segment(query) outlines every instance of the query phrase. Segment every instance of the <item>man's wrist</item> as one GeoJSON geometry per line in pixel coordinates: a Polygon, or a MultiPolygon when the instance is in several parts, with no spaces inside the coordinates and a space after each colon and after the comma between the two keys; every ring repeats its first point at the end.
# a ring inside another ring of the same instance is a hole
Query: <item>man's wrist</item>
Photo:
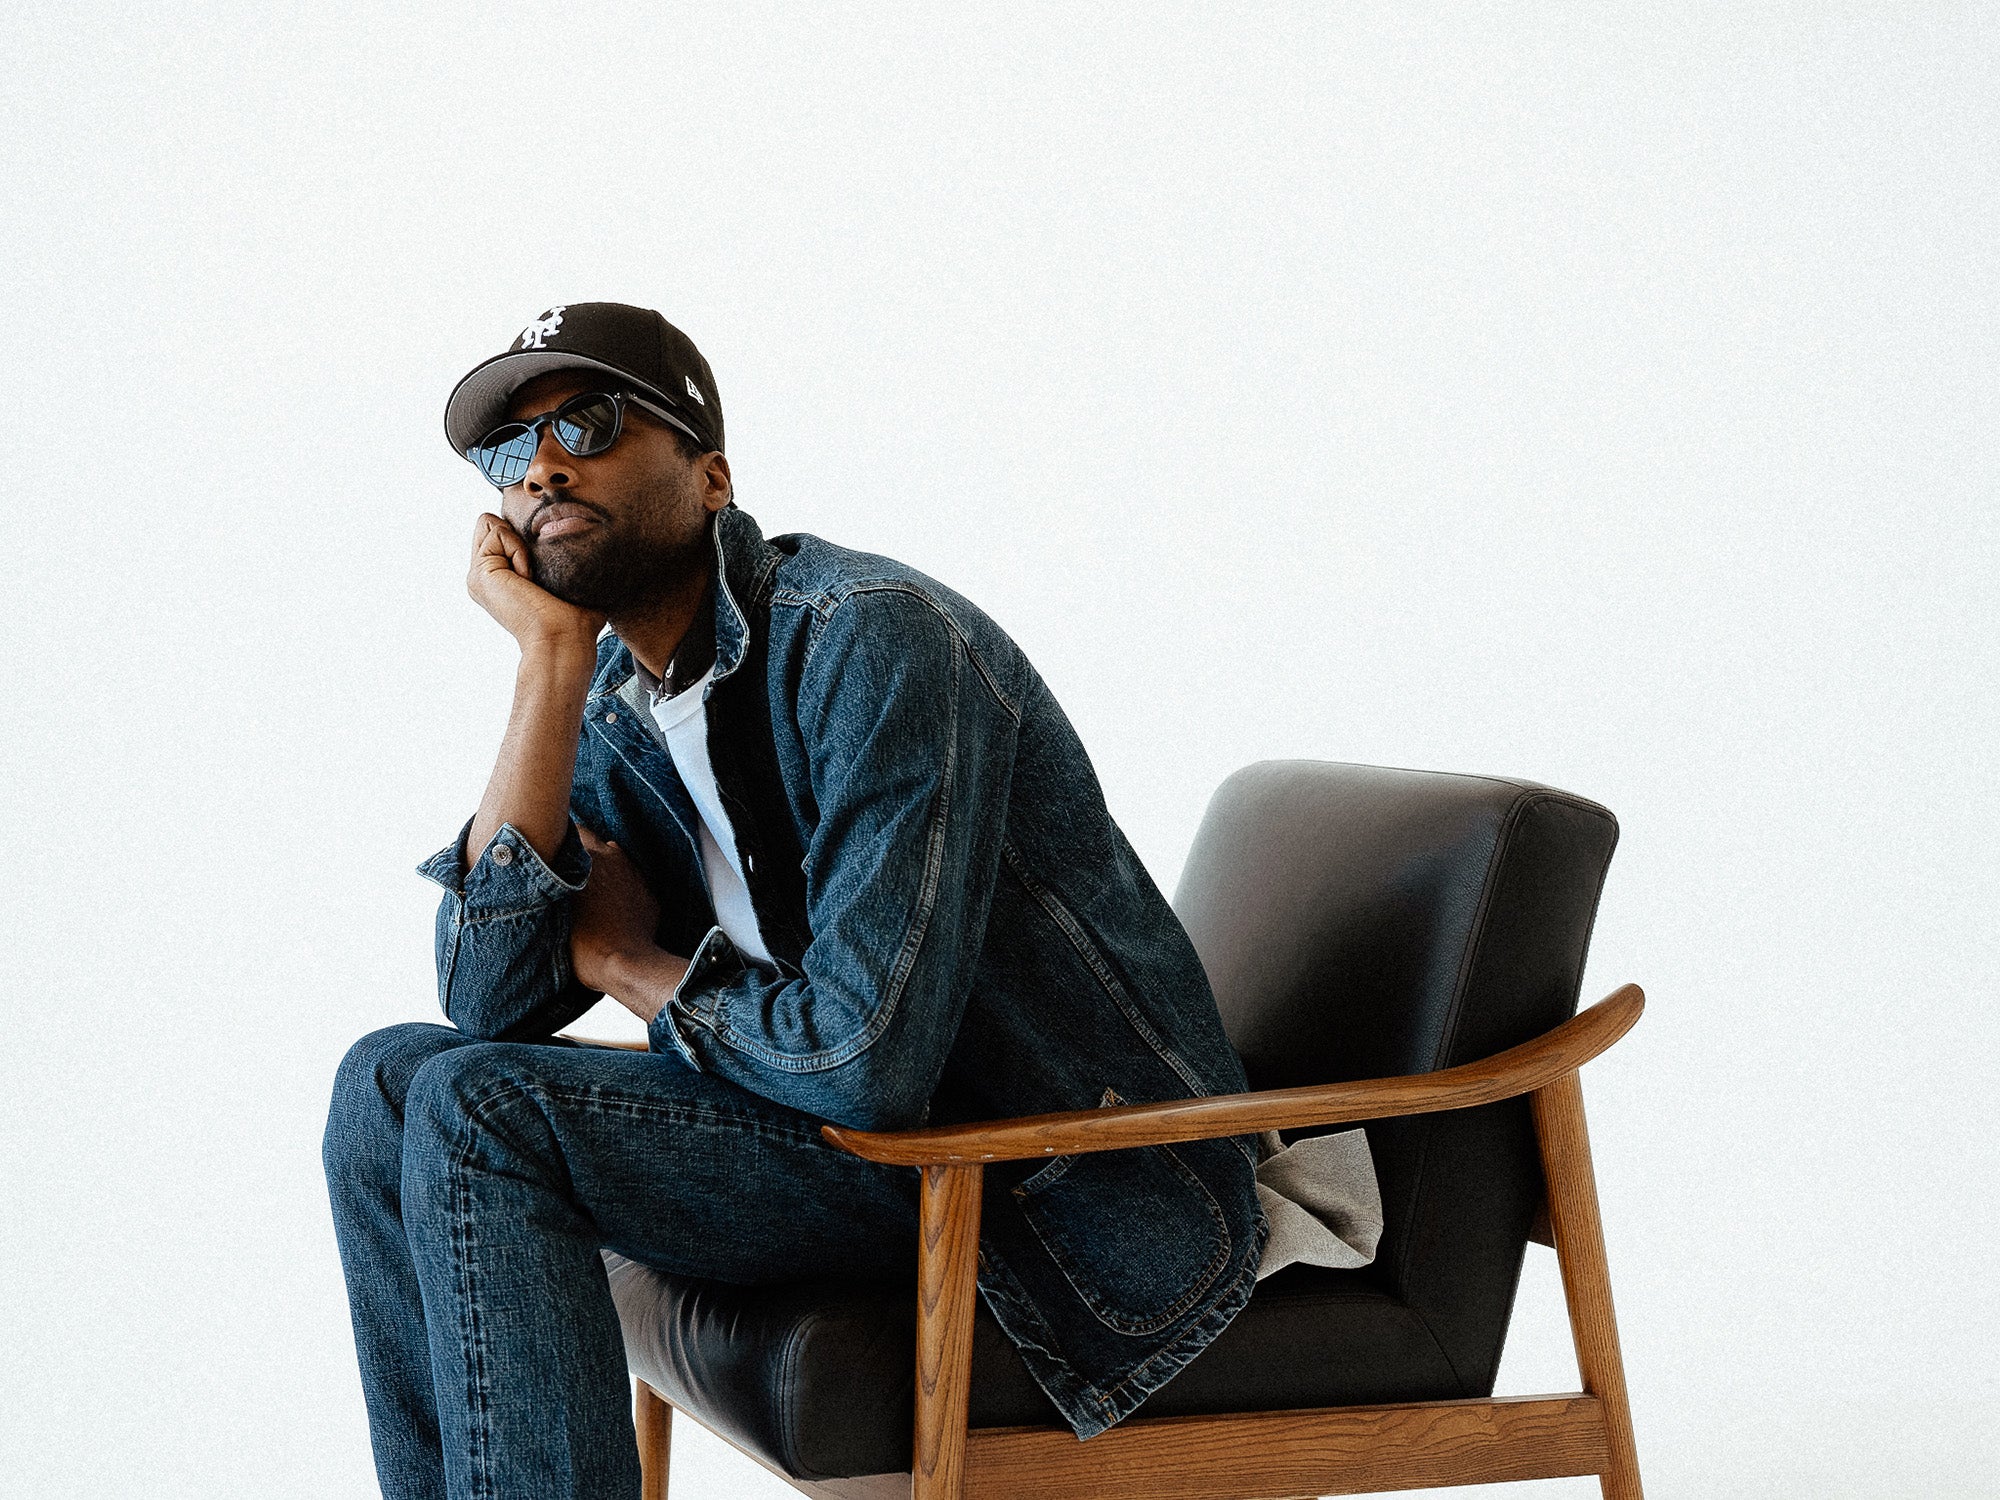
{"type": "Polygon", "coordinates": [[[604,964],[605,992],[649,1024],[671,997],[689,968],[688,960],[655,946],[645,949],[608,954],[604,964]]]}
{"type": "Polygon", "coordinates": [[[582,635],[545,634],[522,638],[519,643],[521,654],[519,671],[523,674],[567,681],[581,674],[587,679],[594,671],[596,659],[596,639],[582,635]]]}

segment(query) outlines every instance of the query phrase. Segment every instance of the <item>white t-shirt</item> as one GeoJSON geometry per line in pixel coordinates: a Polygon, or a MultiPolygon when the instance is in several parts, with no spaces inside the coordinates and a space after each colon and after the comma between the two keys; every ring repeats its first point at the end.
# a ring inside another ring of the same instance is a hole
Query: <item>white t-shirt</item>
{"type": "Polygon", "coordinates": [[[677,694],[653,701],[651,710],[676,767],[700,814],[700,849],[718,925],[744,956],[764,966],[776,967],[764,944],[739,859],[733,828],[722,805],[708,753],[704,693],[715,671],[712,665],[702,677],[677,694]]]}

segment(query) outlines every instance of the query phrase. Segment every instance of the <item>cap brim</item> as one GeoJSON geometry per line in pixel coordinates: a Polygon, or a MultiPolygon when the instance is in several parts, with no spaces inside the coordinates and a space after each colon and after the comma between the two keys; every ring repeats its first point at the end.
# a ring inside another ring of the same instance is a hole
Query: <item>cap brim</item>
{"type": "MultiPolygon", "coordinates": [[[[505,352],[478,365],[461,380],[448,399],[444,422],[448,442],[461,457],[484,435],[505,420],[508,405],[519,388],[538,375],[561,369],[587,369],[607,372],[671,409],[680,404],[649,382],[617,366],[582,355],[558,350],[522,350],[505,352]]],[[[711,442],[684,422],[670,418],[674,424],[706,449],[711,442]]]]}

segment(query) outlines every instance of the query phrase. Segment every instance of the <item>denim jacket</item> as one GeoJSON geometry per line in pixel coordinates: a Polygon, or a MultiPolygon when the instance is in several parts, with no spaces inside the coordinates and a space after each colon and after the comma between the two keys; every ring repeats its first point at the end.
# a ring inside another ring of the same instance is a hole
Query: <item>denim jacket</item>
{"type": "MultiPolygon", "coordinates": [[[[549,863],[508,823],[466,868],[467,825],[419,870],[445,888],[435,927],[441,1005],[460,1030],[489,1039],[536,1040],[573,1021],[600,998],[573,977],[570,904],[590,867],[576,825],[621,844],[660,903],[659,945],[693,957],[685,978],[648,1028],[651,1048],[826,1121],[877,1131],[1241,1091],[1248,1086],[1189,938],[1109,813],[1085,750],[1043,680],[1002,628],[962,596],[908,566],[798,533],[769,538],[733,504],[714,516],[716,669],[706,695],[710,757],[772,967],[750,964],[715,923],[699,852],[697,810],[657,736],[627,646],[606,632],[584,710],[565,841],[549,863]]],[[[1035,1378],[1081,1438],[1120,1421],[1210,1342],[1251,1297],[1268,1227],[1255,1193],[1256,1140],[1244,1137],[987,1166],[978,1287],[1035,1378]]]]}

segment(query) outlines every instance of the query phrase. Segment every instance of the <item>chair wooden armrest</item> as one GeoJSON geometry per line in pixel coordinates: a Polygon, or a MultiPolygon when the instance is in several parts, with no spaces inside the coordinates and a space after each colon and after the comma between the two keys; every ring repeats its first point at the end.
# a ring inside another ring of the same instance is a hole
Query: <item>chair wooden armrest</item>
{"type": "Polygon", "coordinates": [[[1424,1074],[1062,1113],[910,1131],[872,1132],[831,1125],[821,1127],[827,1140],[875,1163],[909,1166],[958,1165],[1166,1144],[1278,1129],[1289,1129],[1467,1108],[1530,1093],[1575,1071],[1613,1045],[1639,1018],[1645,1002],[1639,986],[1628,984],[1538,1038],[1472,1063],[1424,1074]]]}
{"type": "MultiPolygon", "coordinates": [[[[1641,1495],[1577,1072],[1635,1025],[1645,1006],[1641,988],[1628,984],[1538,1038],[1476,1062],[1425,1074],[893,1132],[822,1126],[824,1138],[866,1160],[921,1169],[915,1424],[910,1495],[916,1500],[992,1500],[1021,1494],[1125,1500],[1171,1493],[1182,1500],[1250,1494],[1324,1493],[1597,1473],[1607,1500],[1640,1500],[1641,1495]],[[1128,1419],[1117,1431],[1080,1446],[1065,1428],[967,1430],[983,1164],[1476,1107],[1525,1094],[1531,1098],[1548,1192],[1547,1211],[1562,1270],[1584,1390],[1548,1398],[1456,1401],[1239,1417],[1128,1419]],[[1184,1428],[1192,1441],[1254,1450],[1233,1479],[1181,1480],[1180,1444],[1165,1439],[1184,1428]],[[1440,1423],[1472,1423],[1478,1442],[1433,1444],[1432,1429],[1440,1423]],[[1360,1429],[1384,1458],[1361,1463],[1349,1452],[1360,1429]]],[[[808,1493],[834,1495],[834,1488],[794,1484],[808,1493]]]]}

